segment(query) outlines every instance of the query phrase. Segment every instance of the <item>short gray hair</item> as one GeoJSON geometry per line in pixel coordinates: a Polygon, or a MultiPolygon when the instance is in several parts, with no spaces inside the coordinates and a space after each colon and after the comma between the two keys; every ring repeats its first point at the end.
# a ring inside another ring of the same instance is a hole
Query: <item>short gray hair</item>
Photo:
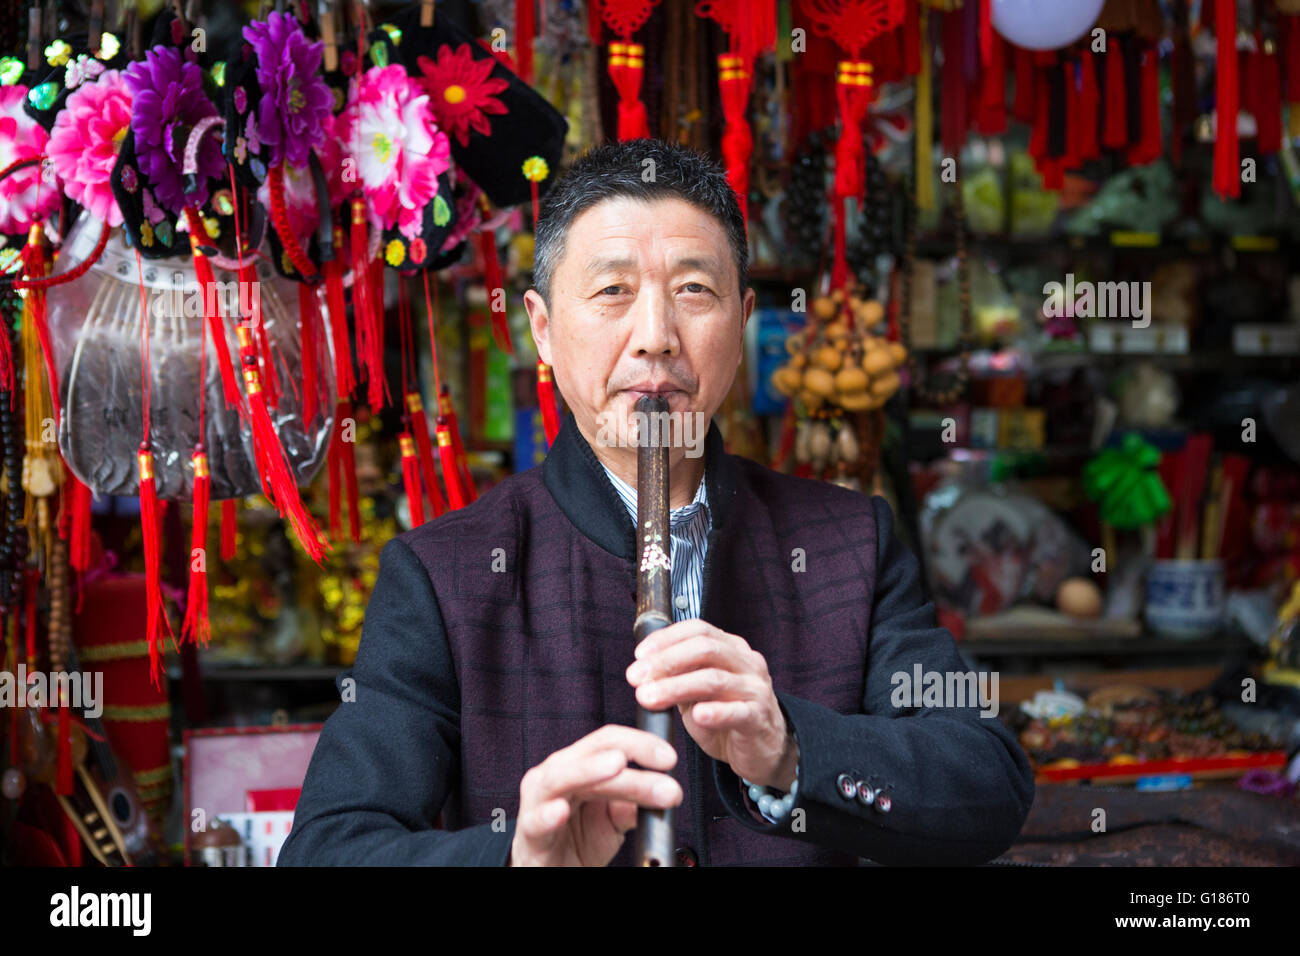
{"type": "Polygon", "coordinates": [[[735,264],[742,296],[748,286],[748,248],[744,219],[737,199],[720,166],[706,156],[683,147],[656,140],[640,139],[594,147],[578,159],[552,186],[541,205],[535,234],[533,284],[545,303],[550,304],[551,284],[558,261],[562,257],[568,228],[580,214],[606,199],[625,197],[648,202],[663,199],[681,199],[712,215],[725,229],[735,264]]]}

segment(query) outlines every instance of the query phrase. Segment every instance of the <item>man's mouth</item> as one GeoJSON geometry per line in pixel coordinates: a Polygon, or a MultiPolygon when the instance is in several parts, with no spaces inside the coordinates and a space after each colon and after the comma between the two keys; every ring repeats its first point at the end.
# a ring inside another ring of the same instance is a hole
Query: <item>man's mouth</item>
{"type": "Polygon", "coordinates": [[[675,397],[685,395],[684,391],[670,384],[656,385],[647,383],[634,386],[623,390],[624,393],[629,395],[634,403],[645,396],[658,395],[671,403],[675,397]]]}

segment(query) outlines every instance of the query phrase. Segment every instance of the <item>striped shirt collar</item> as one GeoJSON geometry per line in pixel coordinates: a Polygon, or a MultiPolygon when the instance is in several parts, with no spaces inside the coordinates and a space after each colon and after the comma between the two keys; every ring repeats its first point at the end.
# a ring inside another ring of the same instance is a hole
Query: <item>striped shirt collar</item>
{"type": "MultiPolygon", "coordinates": [[[[711,527],[711,514],[707,499],[706,479],[703,475],[694,498],[690,504],[670,511],[670,531],[679,529],[703,512],[706,529],[711,527]]],[[[637,494],[636,489],[613,473],[602,461],[601,464],[628,511],[634,526],[637,521],[637,494]]]]}

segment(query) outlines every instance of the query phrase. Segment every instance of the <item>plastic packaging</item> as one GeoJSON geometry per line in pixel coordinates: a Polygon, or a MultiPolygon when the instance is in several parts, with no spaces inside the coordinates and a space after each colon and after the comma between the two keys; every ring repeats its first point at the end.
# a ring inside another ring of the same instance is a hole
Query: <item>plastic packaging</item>
{"type": "MultiPolygon", "coordinates": [[[[137,453],[143,431],[142,311],[149,324],[150,435],[159,497],[189,501],[193,486],[191,455],[199,433],[199,381],[205,390],[204,440],[209,460],[212,500],[240,497],[262,491],[253,453],[252,433],[235,408],[226,406],[216,355],[203,311],[203,298],[191,257],[138,261],[135,252],[126,246],[120,229],[115,229],[100,260],[81,278],[47,290],[48,321],[62,408],[57,437],[65,460],[78,477],[98,494],[131,495],[138,494],[137,453]],[[203,337],[207,338],[206,365],[200,375],[203,337]]],[[[258,296],[273,363],[278,402],[268,408],[299,485],[309,482],[326,458],[335,402],[332,351],[322,295],[320,321],[315,325],[316,410],[311,421],[303,424],[301,357],[296,284],[279,276],[259,258],[256,287],[241,289],[237,274],[215,268],[215,298],[221,303],[226,341],[245,402],[236,329],[241,296],[246,307],[258,296]]],[[[90,254],[103,229],[100,222],[84,214],[71,230],[54,273],[73,268],[90,254]]]]}

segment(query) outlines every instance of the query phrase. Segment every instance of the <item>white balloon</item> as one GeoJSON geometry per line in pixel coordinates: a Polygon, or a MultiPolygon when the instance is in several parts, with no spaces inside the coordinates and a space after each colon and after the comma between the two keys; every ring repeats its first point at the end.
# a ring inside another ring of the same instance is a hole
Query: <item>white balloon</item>
{"type": "Polygon", "coordinates": [[[1095,23],[1105,0],[992,0],[991,17],[993,27],[1007,40],[1023,48],[1034,50],[1054,50],[1070,44],[1082,36],[1095,23]]]}

